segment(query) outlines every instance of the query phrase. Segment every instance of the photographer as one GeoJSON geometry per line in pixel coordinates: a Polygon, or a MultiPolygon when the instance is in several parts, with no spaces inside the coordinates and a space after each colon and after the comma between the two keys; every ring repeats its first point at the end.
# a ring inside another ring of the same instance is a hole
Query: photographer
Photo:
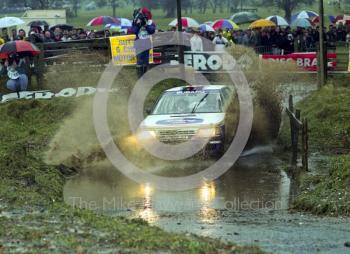
{"type": "Polygon", "coordinates": [[[139,78],[148,71],[147,70],[149,63],[149,50],[152,46],[150,36],[155,33],[156,27],[152,20],[152,15],[150,11],[146,8],[141,8],[134,11],[132,29],[133,32],[136,36],[135,46],[136,52],[140,52],[137,55],[137,67],[136,65],[137,73],[139,78]],[[146,48],[148,50],[142,50],[146,48]]]}
{"type": "Polygon", "coordinates": [[[11,54],[8,59],[8,60],[5,61],[4,66],[6,72],[9,79],[7,82],[6,87],[10,90],[18,93],[22,91],[26,91],[28,86],[28,78],[27,76],[22,69],[23,61],[25,61],[24,59],[20,59],[18,55],[19,54],[11,54]]]}

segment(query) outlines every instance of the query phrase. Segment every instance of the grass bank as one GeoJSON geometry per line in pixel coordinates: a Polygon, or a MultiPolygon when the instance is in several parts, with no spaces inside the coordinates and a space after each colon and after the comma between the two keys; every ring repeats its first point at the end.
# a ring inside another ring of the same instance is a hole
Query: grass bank
{"type": "MultiPolygon", "coordinates": [[[[302,117],[308,118],[309,122],[310,139],[311,151],[320,153],[332,159],[326,159],[323,163],[328,172],[324,176],[324,171],[319,168],[315,168],[311,176],[306,176],[303,181],[301,193],[294,203],[294,208],[311,212],[322,215],[350,215],[350,110],[350,88],[336,87],[330,85],[323,88],[319,91],[315,92],[309,97],[297,105],[297,108],[301,109],[302,117]]],[[[288,138],[289,127],[282,130],[282,138],[288,138]]]]}
{"type": "Polygon", "coordinates": [[[49,101],[18,101],[0,106],[0,136],[1,140],[0,149],[0,253],[9,252],[43,253],[52,252],[74,252],[78,253],[95,252],[152,253],[158,252],[185,253],[264,253],[255,247],[240,247],[233,244],[226,244],[219,241],[195,236],[189,234],[183,235],[167,233],[140,220],[131,221],[123,218],[113,218],[88,211],[70,208],[63,203],[62,191],[65,181],[64,177],[56,167],[45,165],[43,158],[43,153],[47,148],[48,144],[64,119],[70,115],[80,99],[56,99],[49,101]]]}

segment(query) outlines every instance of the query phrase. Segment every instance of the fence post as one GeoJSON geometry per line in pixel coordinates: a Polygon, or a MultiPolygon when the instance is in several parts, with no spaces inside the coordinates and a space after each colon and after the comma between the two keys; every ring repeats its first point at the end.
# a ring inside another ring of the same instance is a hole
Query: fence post
{"type": "MultiPolygon", "coordinates": [[[[293,118],[291,116],[290,118],[291,136],[292,154],[291,164],[296,166],[297,162],[298,142],[298,130],[293,118]]],[[[293,114],[294,112],[293,97],[291,94],[289,97],[289,111],[293,114]]]]}
{"type": "MultiPolygon", "coordinates": [[[[299,132],[299,127],[293,120],[293,137],[294,139],[292,145],[292,163],[293,165],[297,165],[298,151],[299,132]]],[[[300,110],[296,110],[295,117],[296,115],[296,119],[300,120],[300,110]]]]}
{"type": "Polygon", "coordinates": [[[302,161],[303,167],[307,172],[308,170],[308,152],[309,149],[308,144],[308,121],[305,117],[303,120],[302,137],[302,161]]]}

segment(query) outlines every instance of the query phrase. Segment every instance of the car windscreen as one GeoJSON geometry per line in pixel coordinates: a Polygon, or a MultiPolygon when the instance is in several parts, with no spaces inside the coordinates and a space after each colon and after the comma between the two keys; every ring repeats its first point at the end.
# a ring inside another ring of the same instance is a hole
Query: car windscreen
{"type": "Polygon", "coordinates": [[[153,112],[153,115],[183,114],[200,113],[223,113],[222,104],[220,95],[219,90],[208,91],[202,90],[204,91],[191,91],[181,92],[183,91],[175,92],[165,92],[160,99],[157,104],[153,112]]]}

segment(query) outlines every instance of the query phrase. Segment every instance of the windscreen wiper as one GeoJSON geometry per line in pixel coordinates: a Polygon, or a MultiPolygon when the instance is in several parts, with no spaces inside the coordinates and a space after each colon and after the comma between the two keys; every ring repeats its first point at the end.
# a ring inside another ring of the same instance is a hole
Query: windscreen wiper
{"type": "Polygon", "coordinates": [[[208,97],[209,93],[208,93],[197,103],[199,104],[196,104],[191,113],[195,113],[195,112],[202,102],[208,97]]]}

